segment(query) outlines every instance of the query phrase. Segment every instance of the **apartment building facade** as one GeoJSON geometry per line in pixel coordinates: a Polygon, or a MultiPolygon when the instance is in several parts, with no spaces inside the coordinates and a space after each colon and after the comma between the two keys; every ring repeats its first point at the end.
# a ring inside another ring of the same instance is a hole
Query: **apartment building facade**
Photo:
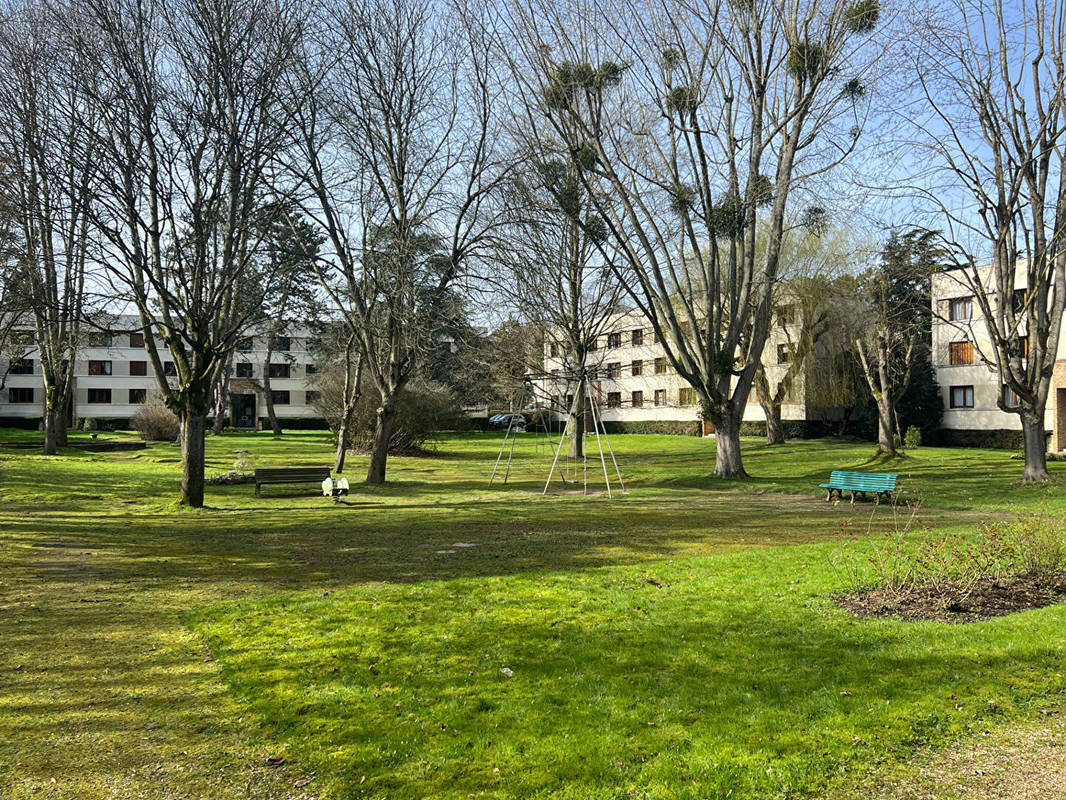
{"type": "MultiPolygon", "coordinates": [[[[111,330],[87,334],[85,344],[78,352],[74,369],[74,389],[67,413],[68,424],[73,427],[80,419],[109,420],[120,424],[131,417],[159,391],[156,376],[144,348],[144,337],[134,317],[121,317],[109,326],[111,330]]],[[[297,330],[275,342],[270,362],[266,363],[266,338],[253,332],[239,343],[231,364],[227,408],[229,424],[237,428],[252,429],[261,427],[266,414],[266,398],[263,377],[268,370],[275,411],[280,420],[318,418],[320,414],[312,407],[316,394],[312,385],[316,367],[307,348],[308,331],[297,330]]],[[[0,393],[0,424],[18,422],[29,427],[43,419],[44,385],[38,352],[31,348],[24,356],[9,365],[6,389],[0,393]]],[[[174,372],[173,361],[164,360],[165,375],[174,372]]]]}
{"type": "MultiPolygon", "coordinates": [[[[985,320],[971,289],[960,270],[948,270],[932,276],[933,321],[932,330],[933,363],[943,402],[943,426],[948,441],[963,444],[1021,446],[1021,424],[1019,415],[1002,409],[1000,402],[1009,407],[1017,405],[1017,399],[1009,388],[1003,384],[994,363],[994,350],[985,320]]],[[[1052,383],[1045,412],[1045,429],[1049,435],[1049,451],[1058,452],[1066,451],[1066,337],[1060,337],[1052,383]]],[[[1026,292],[1025,263],[1019,265],[1012,296],[1012,303],[1024,305],[1026,292]]],[[[989,286],[994,283],[991,267],[979,272],[984,285],[989,286]]],[[[1026,331],[1020,330],[1017,345],[1024,354],[1028,347],[1026,331]]]]}
{"type": "MultiPolygon", "coordinates": [[[[695,389],[672,366],[649,320],[640,311],[618,313],[605,326],[608,332],[597,339],[595,349],[586,357],[586,368],[595,372],[591,385],[605,423],[672,422],[700,422],[700,401],[695,389]]],[[[556,420],[562,420],[573,401],[573,383],[568,380],[564,344],[553,340],[550,331],[545,341],[544,362],[545,377],[541,382],[541,396],[550,397],[556,420]]],[[[790,343],[797,338],[798,331],[784,326],[774,326],[763,351],[763,362],[769,385],[776,388],[791,364],[790,343]]],[[[809,372],[802,369],[795,379],[788,396],[782,404],[782,420],[786,422],[807,422],[837,416],[832,409],[815,408],[807,399],[809,372]]],[[[744,422],[766,423],[765,414],[753,387],[745,409],[744,422]]]]}

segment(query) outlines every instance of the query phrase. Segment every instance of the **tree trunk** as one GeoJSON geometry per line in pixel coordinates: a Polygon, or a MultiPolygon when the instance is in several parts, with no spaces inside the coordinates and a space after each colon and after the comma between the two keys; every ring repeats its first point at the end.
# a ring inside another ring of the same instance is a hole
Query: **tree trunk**
{"type": "Polygon", "coordinates": [[[44,455],[56,455],[58,446],[58,429],[60,422],[59,417],[51,407],[47,407],[44,411],[43,419],[44,423],[44,455]]]}
{"type": "Polygon", "coordinates": [[[742,416],[731,409],[723,409],[721,414],[710,420],[715,427],[716,447],[716,458],[715,475],[719,477],[748,477],[743,468],[740,441],[740,431],[742,416]]]}
{"type": "Polygon", "coordinates": [[[785,431],[782,419],[782,407],[780,403],[767,402],[762,405],[766,416],[766,436],[768,445],[780,445],[785,443],[785,431]]]}
{"type": "Polygon", "coordinates": [[[274,436],[282,436],[282,430],[275,412],[272,394],[270,370],[270,363],[272,358],[273,336],[271,336],[264,363],[263,383],[268,421],[274,436]]]}
{"type": "Polygon", "coordinates": [[[223,374],[216,388],[216,393],[214,407],[214,419],[212,429],[213,435],[217,436],[222,434],[224,429],[226,408],[226,402],[228,391],[228,376],[223,374]]]}
{"type": "Polygon", "coordinates": [[[370,461],[366,480],[368,484],[380,485],[385,483],[389,443],[395,419],[395,411],[390,402],[381,406],[378,410],[370,461]]]}
{"type": "Polygon", "coordinates": [[[570,408],[569,419],[570,429],[572,434],[569,446],[569,459],[579,459],[583,457],[586,396],[583,381],[575,388],[574,403],[570,408]]]}
{"type": "Polygon", "coordinates": [[[1043,418],[1043,414],[1038,414],[1034,412],[1022,413],[1021,420],[1023,429],[1024,445],[1024,464],[1023,483],[1040,482],[1045,482],[1049,480],[1046,455],[1047,444],[1043,418]]]}
{"type": "Polygon", "coordinates": [[[183,468],[181,504],[197,508],[202,507],[204,499],[205,447],[206,415],[185,415],[182,420],[181,429],[182,464],[183,468]]]}
{"type": "Polygon", "coordinates": [[[345,465],[346,455],[348,448],[348,425],[346,421],[342,421],[339,427],[337,437],[337,447],[335,456],[334,473],[342,473],[345,465]]]}
{"type": "Polygon", "coordinates": [[[891,456],[897,456],[895,444],[895,433],[893,409],[886,397],[877,401],[878,415],[878,453],[891,456]]]}

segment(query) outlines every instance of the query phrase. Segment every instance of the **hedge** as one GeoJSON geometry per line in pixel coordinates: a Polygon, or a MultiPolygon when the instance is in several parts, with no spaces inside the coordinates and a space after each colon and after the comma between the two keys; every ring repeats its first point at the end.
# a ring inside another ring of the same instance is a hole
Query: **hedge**
{"type": "Polygon", "coordinates": [[[0,427],[13,428],[25,430],[36,431],[41,429],[43,422],[43,417],[0,417],[0,427]]]}

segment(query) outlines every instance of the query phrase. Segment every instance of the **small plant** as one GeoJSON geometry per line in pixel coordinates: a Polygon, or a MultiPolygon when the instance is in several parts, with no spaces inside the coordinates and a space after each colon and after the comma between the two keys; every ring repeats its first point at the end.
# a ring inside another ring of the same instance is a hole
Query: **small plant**
{"type": "Polygon", "coordinates": [[[920,447],[922,443],[922,436],[920,428],[913,426],[909,426],[905,432],[904,441],[906,448],[911,449],[920,447]]]}
{"type": "Polygon", "coordinates": [[[96,419],[91,417],[89,418],[84,418],[82,425],[82,430],[87,432],[92,431],[96,431],[98,427],[96,419]]]}
{"type": "Polygon", "coordinates": [[[241,473],[249,473],[253,471],[254,467],[252,460],[249,456],[248,451],[240,450],[234,452],[238,455],[234,462],[234,472],[241,473]]]}

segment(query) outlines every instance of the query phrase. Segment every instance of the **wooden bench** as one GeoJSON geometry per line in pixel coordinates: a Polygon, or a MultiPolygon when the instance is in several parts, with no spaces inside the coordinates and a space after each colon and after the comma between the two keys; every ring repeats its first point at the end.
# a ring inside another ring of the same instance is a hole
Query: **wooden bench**
{"type": "Polygon", "coordinates": [[[294,467],[290,468],[276,468],[254,469],[255,497],[261,497],[261,485],[282,484],[314,483],[319,484],[325,479],[331,477],[331,469],[327,467],[294,467]]]}
{"type": "Polygon", "coordinates": [[[894,474],[868,473],[833,470],[829,482],[820,484],[820,488],[827,489],[826,502],[830,501],[835,493],[841,500],[843,491],[851,491],[851,503],[854,504],[856,495],[875,494],[877,503],[882,499],[891,500],[892,494],[895,490],[898,476],[894,474]]]}

